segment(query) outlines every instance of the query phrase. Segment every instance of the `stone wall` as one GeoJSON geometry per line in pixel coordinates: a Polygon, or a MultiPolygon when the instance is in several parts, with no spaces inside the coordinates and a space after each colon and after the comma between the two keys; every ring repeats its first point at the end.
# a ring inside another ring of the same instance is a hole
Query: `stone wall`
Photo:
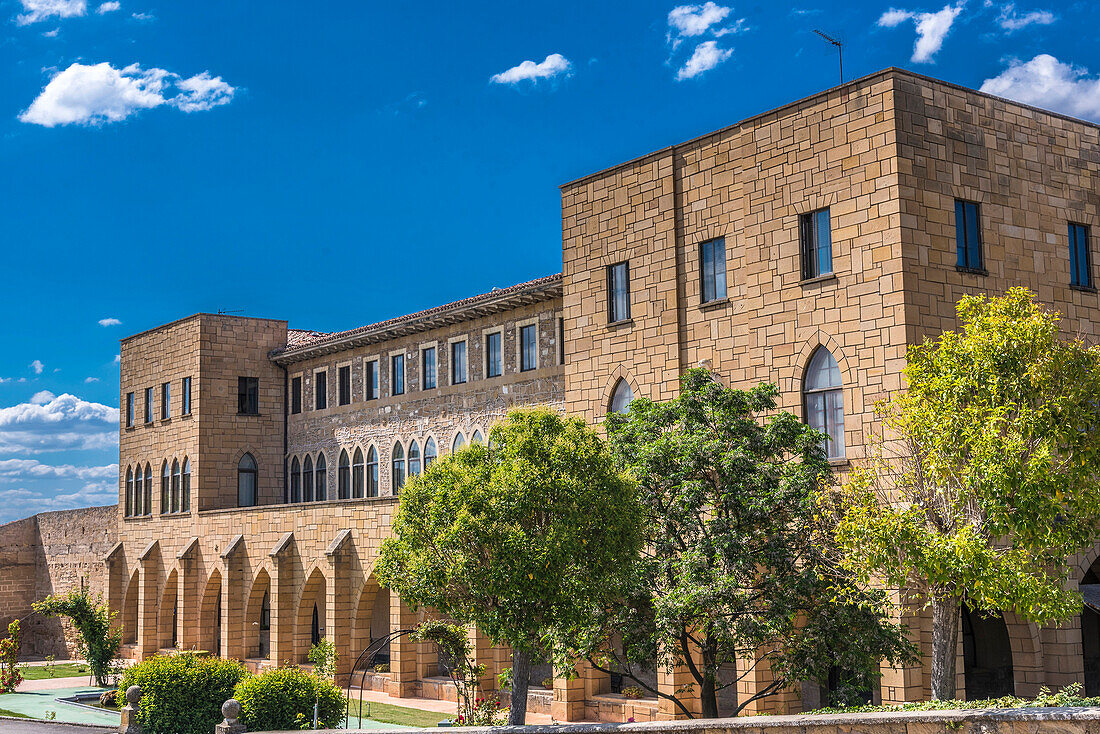
{"type": "Polygon", "coordinates": [[[66,622],[31,614],[31,603],[52,594],[63,593],[84,587],[94,594],[103,593],[106,599],[107,577],[102,559],[117,540],[117,505],[43,513],[0,526],[0,624],[3,630],[13,618],[24,619],[22,655],[38,657],[53,655],[62,660],[75,656],[76,631],[66,622]]]}

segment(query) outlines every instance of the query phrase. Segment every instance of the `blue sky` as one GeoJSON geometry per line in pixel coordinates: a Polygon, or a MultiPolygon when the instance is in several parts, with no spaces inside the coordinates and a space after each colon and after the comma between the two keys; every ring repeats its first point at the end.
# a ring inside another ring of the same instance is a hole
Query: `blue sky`
{"type": "Polygon", "coordinates": [[[812,32],[815,28],[843,39],[847,78],[896,65],[1093,120],[1100,120],[1099,8],[1093,3],[941,1],[678,4],[674,2],[442,3],[265,3],[135,0],[0,0],[0,238],[5,299],[0,358],[0,523],[44,510],[116,501],[119,338],[193,312],[223,309],[290,320],[291,326],[324,330],[348,328],[560,270],[560,183],[835,85],[838,80],[835,50],[812,32]]]}

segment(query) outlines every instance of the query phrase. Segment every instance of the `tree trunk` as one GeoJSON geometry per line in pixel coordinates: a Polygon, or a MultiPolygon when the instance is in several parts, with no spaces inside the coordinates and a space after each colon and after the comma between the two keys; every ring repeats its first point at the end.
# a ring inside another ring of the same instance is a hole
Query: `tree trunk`
{"type": "Polygon", "coordinates": [[[718,718],[718,713],[716,686],[715,678],[705,674],[702,684],[700,692],[701,709],[703,718],[718,718]]]}
{"type": "Polygon", "coordinates": [[[510,698],[510,707],[507,725],[521,725],[525,724],[530,673],[530,655],[526,652],[516,649],[513,653],[513,664],[512,669],[513,677],[510,698]]]}
{"type": "Polygon", "coordinates": [[[952,597],[933,598],[932,603],[933,626],[932,633],[932,659],[931,678],[932,698],[938,700],[953,700],[956,696],[956,667],[957,647],[961,613],[959,600],[952,597]]]}

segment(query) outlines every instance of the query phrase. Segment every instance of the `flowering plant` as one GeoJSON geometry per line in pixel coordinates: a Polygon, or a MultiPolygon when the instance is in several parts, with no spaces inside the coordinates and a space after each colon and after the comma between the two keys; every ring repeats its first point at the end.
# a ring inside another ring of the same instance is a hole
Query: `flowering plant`
{"type": "Polygon", "coordinates": [[[20,625],[18,620],[13,620],[8,627],[8,638],[0,640],[0,693],[10,693],[23,680],[23,676],[17,667],[20,644],[20,625]]]}

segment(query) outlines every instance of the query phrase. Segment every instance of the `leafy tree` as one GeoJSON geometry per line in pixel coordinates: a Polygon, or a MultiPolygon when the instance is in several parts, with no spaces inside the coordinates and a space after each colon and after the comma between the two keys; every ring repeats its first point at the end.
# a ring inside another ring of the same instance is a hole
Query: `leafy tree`
{"type": "Polygon", "coordinates": [[[496,720],[498,702],[487,700],[480,688],[480,678],[485,674],[485,666],[474,662],[471,658],[471,648],[467,628],[439,620],[429,620],[420,624],[412,635],[413,639],[435,642],[440,652],[450,661],[448,671],[456,690],[458,706],[456,723],[461,726],[491,726],[501,723],[496,720]]]}
{"type": "Polygon", "coordinates": [[[634,567],[634,587],[627,603],[618,606],[605,621],[605,630],[614,633],[614,642],[592,658],[598,668],[608,670],[613,666],[690,716],[685,694],[699,695],[703,717],[718,716],[717,692],[752,674],[760,664],[770,667],[773,681],[737,703],[737,711],[802,679],[829,684],[834,704],[876,683],[880,659],[907,660],[914,654],[901,628],[886,621],[884,592],[855,590],[839,569],[828,526],[818,509],[819,492],[831,475],[821,436],[788,412],[776,412],[778,390],[768,383],[749,390],[728,389],[707,369],[698,368],[683,375],[680,396],[663,404],[636,397],[627,414],[609,414],[606,422],[613,454],[640,484],[648,531],[646,551],[634,567]],[[693,683],[673,693],[655,690],[637,670],[656,660],[666,669],[683,665],[693,683]]]}
{"type": "Polygon", "coordinates": [[[44,600],[32,604],[33,611],[48,617],[58,615],[69,617],[78,633],[77,653],[85,658],[98,686],[107,686],[112,667],[117,658],[122,639],[122,629],[111,626],[116,614],[111,612],[101,595],[93,599],[87,589],[82,588],[63,595],[50,595],[44,600]]]}
{"type": "Polygon", "coordinates": [[[23,679],[18,667],[18,661],[20,646],[20,620],[13,620],[8,626],[8,637],[0,640],[0,693],[8,693],[14,690],[23,679]]]}
{"type": "Polygon", "coordinates": [[[869,465],[854,473],[839,501],[838,539],[847,553],[847,566],[864,582],[911,588],[922,594],[932,609],[932,696],[952,700],[956,690],[956,647],[962,603],[982,612],[1010,609],[1038,625],[1065,619],[1081,611],[1081,595],[1067,585],[1066,557],[1092,544],[1100,527],[1100,350],[1058,336],[1059,315],[1040,308],[1029,291],[1016,287],[1002,297],[967,296],[957,304],[962,330],[950,331],[909,349],[905,376],[909,387],[880,408],[888,435],[880,440],[869,465]]]}
{"type": "Polygon", "coordinates": [[[314,665],[313,670],[314,675],[324,680],[335,681],[336,677],[339,655],[333,642],[327,638],[323,638],[317,643],[312,645],[307,655],[307,660],[314,665]]]}
{"type": "Polygon", "coordinates": [[[391,536],[382,546],[378,569],[379,577],[413,607],[427,606],[460,623],[473,623],[496,643],[512,646],[514,677],[508,723],[524,723],[532,656],[548,655],[559,664],[566,663],[578,637],[590,626],[596,612],[622,596],[624,572],[640,545],[640,511],[634,485],[616,471],[602,439],[579,419],[563,417],[547,409],[514,410],[491,430],[489,446],[473,445],[440,460],[403,489],[391,536]]]}

